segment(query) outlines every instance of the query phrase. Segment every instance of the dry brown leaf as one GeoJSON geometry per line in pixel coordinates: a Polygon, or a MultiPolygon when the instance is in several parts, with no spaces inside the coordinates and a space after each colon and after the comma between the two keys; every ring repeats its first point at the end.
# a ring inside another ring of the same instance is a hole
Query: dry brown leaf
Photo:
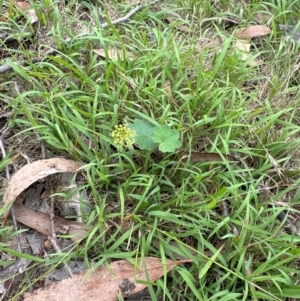
{"type": "MultiPolygon", "coordinates": [[[[48,236],[52,236],[52,230],[50,218],[49,214],[42,212],[21,204],[15,202],[14,207],[14,212],[17,220],[27,226],[34,229],[43,234],[48,236]]],[[[72,236],[70,239],[75,242],[85,237],[87,232],[84,230],[85,224],[73,221],[62,219],[58,217],[54,217],[55,232],[58,234],[70,235],[72,236]]]]}
{"type": "MultiPolygon", "coordinates": [[[[44,178],[49,175],[57,173],[68,172],[75,172],[81,165],[80,163],[62,158],[54,158],[50,159],[44,160],[39,160],[32,163],[24,166],[15,173],[11,178],[7,186],[4,191],[3,200],[3,205],[6,205],[11,202],[15,200],[20,193],[21,193],[33,183],[40,179],[44,178]]],[[[6,223],[9,211],[5,211],[3,225],[7,224],[6,223]]]]}
{"type": "Polygon", "coordinates": [[[183,263],[191,262],[191,260],[186,260],[176,261],[166,260],[166,265],[164,266],[159,258],[147,257],[142,260],[138,260],[136,267],[132,264],[124,260],[117,261],[110,264],[109,270],[103,266],[97,269],[96,271],[89,275],[83,272],[68,279],[64,280],[45,289],[39,289],[33,292],[25,293],[24,297],[24,301],[38,301],[42,300],[53,301],[71,301],[75,300],[98,301],[116,301],[118,292],[119,293],[126,296],[139,292],[148,286],[146,284],[136,283],[140,280],[142,281],[153,282],[164,275],[164,272],[169,271],[177,265],[183,263]]]}
{"type": "Polygon", "coordinates": [[[267,26],[259,25],[253,25],[255,26],[250,26],[244,29],[240,29],[236,31],[235,36],[236,37],[239,39],[250,39],[254,37],[263,36],[267,35],[271,33],[271,31],[267,26]]]}
{"type": "Polygon", "coordinates": [[[176,102],[173,97],[172,91],[171,82],[170,80],[166,80],[164,84],[164,88],[168,95],[168,99],[177,107],[179,107],[179,106],[176,102]]]}
{"type": "Polygon", "coordinates": [[[167,20],[170,24],[171,25],[177,29],[183,32],[185,32],[189,33],[191,30],[190,28],[186,26],[181,24],[180,26],[180,24],[176,25],[177,22],[178,24],[178,20],[174,18],[168,17],[167,20]]]}
{"type": "Polygon", "coordinates": [[[16,1],[15,4],[16,7],[22,10],[24,10],[28,9],[31,5],[29,2],[23,1],[16,1]]]}
{"type": "Polygon", "coordinates": [[[34,22],[38,21],[38,18],[34,9],[30,8],[31,6],[31,4],[25,1],[16,1],[14,5],[22,11],[25,11],[23,12],[29,19],[31,24],[36,23],[34,22]]]}
{"type": "MultiPolygon", "coordinates": [[[[218,161],[222,161],[222,156],[217,153],[209,153],[195,152],[190,154],[192,155],[185,155],[181,152],[179,155],[183,159],[190,159],[188,160],[192,163],[201,162],[218,161]]],[[[231,155],[223,154],[224,158],[225,158],[229,161],[238,161],[235,157],[231,155]]]]}
{"type": "MultiPolygon", "coordinates": [[[[249,59],[251,44],[249,41],[245,40],[236,40],[235,44],[235,48],[238,50],[242,53],[242,60],[249,60],[249,59]]],[[[254,59],[248,62],[249,67],[250,66],[256,66],[262,63],[264,61],[260,60],[258,60],[254,59]]]]}
{"type": "Polygon", "coordinates": [[[173,98],[172,93],[171,85],[171,81],[170,80],[166,80],[164,84],[164,88],[168,94],[170,98],[173,98]]]}
{"type": "Polygon", "coordinates": [[[0,18],[1,21],[3,22],[7,22],[9,17],[9,11],[5,10],[7,11],[3,12],[0,18]]]}
{"type": "Polygon", "coordinates": [[[243,57],[246,59],[248,58],[249,51],[250,53],[251,43],[249,41],[243,40],[236,40],[235,44],[235,48],[243,52],[246,56],[243,57]]]}
{"type": "MultiPolygon", "coordinates": [[[[124,60],[128,58],[132,60],[136,59],[137,57],[136,55],[131,53],[127,51],[124,57],[124,53],[123,50],[115,48],[111,48],[113,49],[108,49],[107,52],[108,58],[113,59],[119,59],[124,60]]],[[[104,58],[106,57],[106,54],[104,49],[93,49],[93,52],[104,58]]]]}

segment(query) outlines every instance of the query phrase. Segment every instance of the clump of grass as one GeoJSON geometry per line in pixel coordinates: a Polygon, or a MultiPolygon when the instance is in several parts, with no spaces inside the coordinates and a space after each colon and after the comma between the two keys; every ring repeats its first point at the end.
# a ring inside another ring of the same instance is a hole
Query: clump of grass
{"type": "MultiPolygon", "coordinates": [[[[52,28],[53,37],[60,51],[41,63],[27,67],[14,66],[14,72],[9,75],[23,88],[20,95],[10,95],[8,106],[15,110],[10,126],[20,128],[20,134],[35,137],[36,133],[47,144],[48,156],[61,155],[86,163],[86,188],[90,194],[92,209],[86,222],[94,227],[84,243],[63,254],[57,254],[44,264],[50,269],[64,260],[79,258],[85,261],[88,267],[93,263],[99,266],[113,259],[152,256],[175,259],[182,257],[192,259],[192,264],[176,268],[169,277],[162,278],[149,291],[154,301],[160,295],[169,300],[285,300],[299,296],[297,284],[298,273],[294,263],[300,254],[297,248],[299,237],[283,231],[285,223],[277,217],[289,207],[298,216],[299,180],[293,177],[279,175],[274,168],[274,160],[284,170],[292,163],[291,171],[298,176],[298,155],[299,129],[297,113],[299,102],[299,93],[293,85],[297,62],[296,49],[288,51],[289,47],[272,40],[272,36],[262,41],[259,53],[265,60],[262,67],[248,67],[233,47],[233,35],[213,20],[228,16],[217,10],[211,1],[203,1],[202,6],[196,1],[175,1],[156,10],[138,14],[131,22],[105,30],[95,29],[91,34],[63,45],[64,37],[75,35],[70,26],[56,26],[52,28]],[[223,162],[191,162],[182,160],[174,153],[163,153],[150,148],[126,147],[115,148],[114,143],[120,146],[131,146],[134,137],[131,130],[125,126],[118,126],[125,121],[131,123],[138,119],[159,125],[167,124],[180,133],[181,151],[188,153],[194,151],[218,153],[223,162]],[[137,60],[101,59],[92,51],[100,45],[107,50],[113,46],[137,54],[137,60]],[[190,21],[191,33],[183,33],[164,22],[168,11],[190,21]],[[229,162],[224,154],[234,154],[238,159],[238,163],[229,162]],[[210,30],[203,30],[203,18],[213,18],[205,24],[210,30]],[[284,203],[285,207],[271,205],[276,201],[284,203]],[[165,88],[170,83],[171,92],[165,88]]],[[[237,16],[248,11],[250,18],[253,13],[275,6],[275,1],[267,5],[262,1],[253,2],[247,9],[234,1],[219,1],[219,6],[230,9],[230,14],[237,16]]],[[[291,9],[297,7],[297,3],[282,2],[282,6],[276,7],[274,19],[294,20],[291,9]]],[[[64,22],[59,14],[57,3],[53,3],[54,7],[46,23],[64,22]]],[[[31,268],[28,278],[34,278],[36,266],[31,268]]],[[[80,21],[80,10],[70,22],[80,21]]]]}

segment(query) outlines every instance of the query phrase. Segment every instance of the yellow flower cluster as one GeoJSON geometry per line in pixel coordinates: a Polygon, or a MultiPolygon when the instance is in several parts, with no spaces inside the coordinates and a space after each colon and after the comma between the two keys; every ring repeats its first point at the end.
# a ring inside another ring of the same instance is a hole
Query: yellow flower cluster
{"type": "Polygon", "coordinates": [[[111,135],[114,139],[114,144],[115,142],[118,146],[118,147],[122,149],[123,147],[128,148],[132,148],[132,146],[135,140],[135,131],[131,130],[127,125],[116,125],[111,135]]]}

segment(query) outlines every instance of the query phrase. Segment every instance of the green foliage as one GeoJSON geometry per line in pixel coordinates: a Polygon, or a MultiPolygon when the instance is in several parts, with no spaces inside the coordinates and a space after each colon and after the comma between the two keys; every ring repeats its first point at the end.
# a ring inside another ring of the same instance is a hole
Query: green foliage
{"type": "Polygon", "coordinates": [[[129,124],[130,128],[135,131],[136,135],[135,140],[141,150],[142,149],[153,150],[158,147],[160,151],[165,152],[173,152],[183,144],[178,140],[179,136],[179,131],[172,129],[167,125],[159,125],[159,126],[151,124],[148,122],[138,119],[136,119],[133,124],[129,124]]]}
{"type": "Polygon", "coordinates": [[[172,129],[167,125],[163,125],[155,128],[151,136],[154,142],[158,143],[159,147],[159,150],[163,152],[174,152],[176,148],[180,147],[182,145],[181,141],[178,140],[179,136],[179,132],[176,130],[172,129]]]}
{"type": "Polygon", "coordinates": [[[129,126],[132,130],[134,130],[136,134],[135,139],[135,141],[138,145],[140,149],[153,150],[157,147],[157,144],[153,141],[152,136],[154,130],[156,126],[140,119],[135,119],[134,123],[130,123],[129,126]]]}
{"type": "MultiPolygon", "coordinates": [[[[299,255],[299,232],[291,233],[286,230],[288,213],[292,216],[290,223],[300,219],[299,158],[300,129],[299,122],[299,57],[297,47],[293,48],[277,30],[279,24],[296,24],[300,18],[299,1],[222,1],[161,1],[155,9],[148,8],[134,16],[126,23],[100,30],[99,10],[104,20],[112,20],[107,11],[88,2],[42,0],[34,4],[48,26],[35,26],[41,31],[38,36],[44,36],[51,41],[50,47],[56,47],[60,50],[36,64],[30,63],[30,58],[40,56],[39,38],[27,49],[27,40],[17,49],[9,50],[13,36],[30,35],[23,23],[0,22],[0,29],[4,32],[11,30],[7,42],[0,40],[8,64],[14,69],[0,78],[1,109],[7,108],[14,114],[8,121],[15,136],[4,142],[5,147],[12,145],[13,152],[0,163],[1,172],[12,160],[15,167],[19,157],[32,159],[32,150],[40,150],[36,137],[45,143],[47,157],[61,156],[83,162],[84,186],[91,202],[91,211],[84,221],[91,229],[84,243],[50,255],[45,260],[10,250],[10,240],[15,234],[9,226],[0,230],[3,241],[0,246],[13,259],[22,257],[35,261],[24,278],[24,287],[33,284],[42,269],[46,274],[56,266],[75,258],[85,261],[87,267],[97,267],[119,258],[132,260],[138,257],[152,256],[167,259],[188,258],[190,263],[180,265],[148,288],[152,299],[206,301],[288,300],[299,296],[299,272],[295,265],[299,255]],[[250,67],[235,48],[234,27],[246,27],[257,23],[257,14],[271,14],[272,35],[252,39],[251,56],[264,61],[260,67],[250,67]],[[92,51],[101,45],[106,51],[114,47],[136,56],[135,60],[101,58],[92,51]],[[217,161],[184,159],[194,152],[219,155],[217,161]],[[92,28],[86,20],[96,21],[90,34],[78,37],[78,30],[92,28]],[[182,159],[173,153],[179,146],[185,155],[182,159]],[[171,25],[165,20],[170,14],[176,21],[171,25]],[[17,58],[28,62],[23,66],[14,62],[17,58]],[[233,155],[238,161],[233,162],[225,155],[233,155]],[[133,142],[139,147],[128,151],[133,142]],[[284,221],[277,217],[286,213],[284,221]],[[15,85],[20,86],[20,92],[15,91],[15,85]],[[30,140],[30,147],[23,147],[30,140]],[[122,120],[126,123],[119,127],[122,120]]],[[[106,1],[116,4],[106,10],[115,9],[120,17],[134,8],[123,1],[106,1]]],[[[3,1],[3,5],[12,8],[12,2],[3,1]]],[[[2,207],[0,216],[6,211],[2,207]]],[[[5,260],[1,266],[9,264],[5,260]]],[[[17,300],[18,294],[11,299],[17,300]]]]}

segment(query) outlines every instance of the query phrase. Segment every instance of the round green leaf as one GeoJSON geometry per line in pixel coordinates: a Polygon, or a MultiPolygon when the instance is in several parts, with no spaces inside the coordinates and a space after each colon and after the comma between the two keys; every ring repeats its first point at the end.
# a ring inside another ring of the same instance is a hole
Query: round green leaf
{"type": "Polygon", "coordinates": [[[159,144],[159,150],[163,152],[174,152],[176,148],[180,147],[182,145],[181,141],[178,140],[179,136],[179,132],[176,130],[172,129],[167,125],[162,125],[164,126],[156,127],[153,131],[151,137],[153,141],[159,144]]]}
{"type": "Polygon", "coordinates": [[[136,136],[135,137],[135,141],[141,149],[154,150],[157,146],[157,144],[152,140],[151,136],[155,127],[155,126],[149,123],[139,119],[135,119],[134,123],[129,124],[129,128],[135,131],[136,136]]]}

